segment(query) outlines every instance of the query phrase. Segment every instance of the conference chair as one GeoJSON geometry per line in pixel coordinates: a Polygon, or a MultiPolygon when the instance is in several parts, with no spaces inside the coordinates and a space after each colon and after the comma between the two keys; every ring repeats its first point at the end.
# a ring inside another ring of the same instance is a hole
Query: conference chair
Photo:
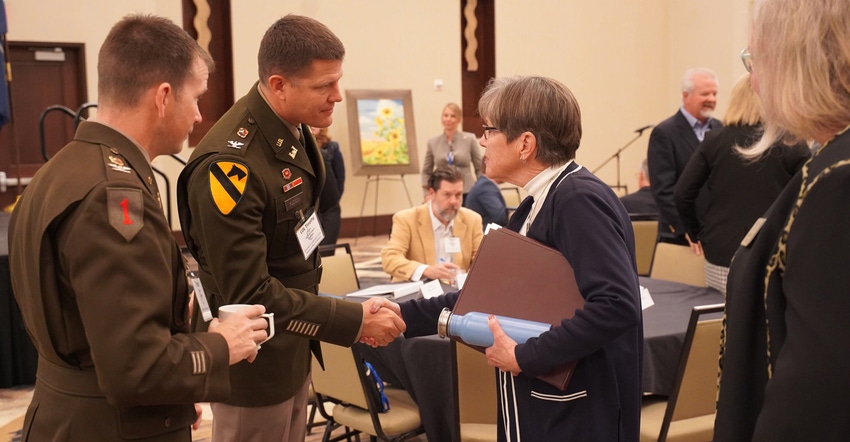
{"type": "Polygon", "coordinates": [[[488,365],[484,354],[465,345],[452,341],[453,366],[454,370],[455,408],[458,414],[457,419],[457,432],[460,436],[461,442],[495,442],[497,438],[497,399],[495,369],[488,365]]]}
{"type": "Polygon", "coordinates": [[[631,220],[635,239],[635,251],[638,275],[643,276],[648,276],[651,268],[656,244],[658,220],[631,220]]]}
{"type": "Polygon", "coordinates": [[[343,243],[344,244],[324,245],[319,247],[319,252],[322,257],[322,277],[319,287],[319,293],[341,296],[359,289],[360,285],[356,272],[353,258],[349,244],[343,243]]]}
{"type": "Polygon", "coordinates": [[[327,401],[335,403],[330,414],[321,406],[318,410],[327,421],[322,442],[338,441],[360,433],[368,433],[373,441],[377,439],[394,442],[406,440],[424,432],[417,406],[407,392],[402,389],[386,386],[383,390],[389,401],[390,409],[385,412],[378,412],[381,405],[370,392],[369,382],[362,356],[356,347],[348,348],[322,342],[321,346],[325,370],[314,357],[312,361],[312,380],[315,393],[320,402],[327,401]],[[345,434],[330,439],[330,433],[339,426],[346,428],[345,434]]]}
{"type": "Polygon", "coordinates": [[[688,246],[683,246],[667,243],[660,242],[656,244],[650,275],[651,278],[678,282],[695,286],[705,287],[705,269],[704,271],[705,260],[704,256],[694,254],[688,246]]]}
{"type": "Polygon", "coordinates": [[[519,188],[514,186],[510,187],[500,187],[500,191],[505,200],[506,204],[507,218],[509,219],[510,217],[519,205],[522,199],[519,188]]]}
{"type": "MultiPolygon", "coordinates": [[[[332,295],[341,296],[359,289],[360,287],[349,243],[322,245],[317,248],[322,259],[323,272],[318,292],[332,295]]],[[[314,427],[326,425],[315,420],[317,411],[321,402],[317,401],[311,385],[308,404],[309,408],[307,427],[308,435],[314,427]]]]}
{"type": "Polygon", "coordinates": [[[724,304],[693,307],[672,391],[669,397],[666,401],[655,396],[645,398],[642,407],[640,438],[642,442],[654,441],[663,442],[699,442],[712,440],[716,405],[718,367],[722,318],[706,319],[707,315],[724,311],[724,304]]]}

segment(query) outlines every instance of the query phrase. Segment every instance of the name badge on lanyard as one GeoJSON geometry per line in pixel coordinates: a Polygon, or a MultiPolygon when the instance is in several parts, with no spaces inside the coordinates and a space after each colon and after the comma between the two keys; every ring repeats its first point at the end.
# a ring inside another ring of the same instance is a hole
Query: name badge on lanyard
{"type": "Polygon", "coordinates": [[[191,271],[187,273],[193,287],[195,299],[196,298],[201,309],[202,315],[204,322],[209,322],[213,317],[211,311],[204,289],[196,272],[191,271]]]}
{"type": "Polygon", "coordinates": [[[302,220],[296,225],[295,232],[304,256],[305,260],[309,258],[324,238],[325,236],[316,212],[311,208],[309,211],[309,216],[302,216],[302,220]]]}
{"type": "Polygon", "coordinates": [[[444,238],[443,249],[444,253],[453,254],[461,252],[461,248],[460,239],[457,237],[451,236],[453,237],[448,237],[444,238]]]}

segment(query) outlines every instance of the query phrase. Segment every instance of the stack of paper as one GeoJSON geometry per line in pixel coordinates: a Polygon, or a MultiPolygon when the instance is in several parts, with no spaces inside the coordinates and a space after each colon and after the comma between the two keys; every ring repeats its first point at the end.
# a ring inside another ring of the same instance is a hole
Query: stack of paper
{"type": "Polygon", "coordinates": [[[417,293],[423,285],[423,281],[415,281],[417,282],[396,283],[379,285],[355,291],[348,294],[345,296],[362,297],[375,297],[380,296],[395,299],[417,293]]]}

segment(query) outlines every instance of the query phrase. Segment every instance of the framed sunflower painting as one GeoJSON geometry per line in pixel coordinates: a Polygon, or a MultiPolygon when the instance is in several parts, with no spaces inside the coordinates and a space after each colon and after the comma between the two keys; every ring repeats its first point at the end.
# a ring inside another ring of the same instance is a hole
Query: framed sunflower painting
{"type": "Polygon", "coordinates": [[[346,90],[346,97],[351,149],[351,160],[355,175],[399,175],[419,173],[419,166],[412,106],[412,94],[410,90],[346,90]]]}

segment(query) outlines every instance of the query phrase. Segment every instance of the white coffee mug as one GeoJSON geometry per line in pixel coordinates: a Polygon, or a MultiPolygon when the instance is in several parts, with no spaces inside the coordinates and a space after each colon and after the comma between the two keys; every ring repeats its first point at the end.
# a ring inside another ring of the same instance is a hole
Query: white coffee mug
{"type": "MultiPolygon", "coordinates": [[[[244,308],[253,307],[249,304],[230,304],[219,307],[218,312],[218,317],[220,321],[223,321],[231,314],[244,308]]],[[[266,313],[259,316],[267,319],[269,326],[268,338],[257,344],[262,344],[266,342],[275,335],[274,313],[266,313]]]]}

